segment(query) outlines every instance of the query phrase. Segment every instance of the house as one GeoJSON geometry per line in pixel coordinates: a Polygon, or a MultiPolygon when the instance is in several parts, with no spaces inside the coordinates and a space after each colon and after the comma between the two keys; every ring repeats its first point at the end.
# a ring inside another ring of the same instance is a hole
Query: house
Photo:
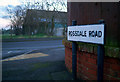
{"type": "Polygon", "coordinates": [[[44,33],[50,35],[62,36],[63,35],[63,31],[67,26],[67,12],[52,11],[40,10],[32,9],[28,9],[26,15],[25,20],[23,26],[24,34],[30,35],[35,34],[44,33]]]}

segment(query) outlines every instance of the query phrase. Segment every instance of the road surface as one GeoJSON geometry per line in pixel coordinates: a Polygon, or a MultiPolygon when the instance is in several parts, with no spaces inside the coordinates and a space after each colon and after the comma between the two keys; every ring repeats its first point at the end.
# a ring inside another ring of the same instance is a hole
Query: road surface
{"type": "Polygon", "coordinates": [[[51,40],[49,41],[37,41],[19,42],[4,42],[3,45],[3,56],[5,57],[13,55],[13,53],[17,55],[22,56],[22,58],[24,59],[20,59],[20,57],[16,56],[7,58],[3,60],[2,62],[2,78],[3,82],[5,80],[72,80],[72,76],[71,73],[68,72],[65,66],[65,50],[63,45],[62,44],[62,40],[51,40]],[[24,53],[29,52],[31,52],[27,54],[18,55],[24,52],[24,53]],[[9,60],[6,59],[10,59],[13,58],[15,57],[15,59],[13,60],[9,60]],[[33,57],[36,56],[39,55],[39,57],[33,57]],[[32,57],[31,56],[30,58],[31,54],[33,54],[32,57]],[[7,60],[5,62],[4,60],[7,60]],[[23,56],[24,55],[24,58],[23,56]]]}
{"type": "Polygon", "coordinates": [[[51,40],[49,41],[32,41],[18,42],[3,42],[2,45],[2,57],[5,58],[12,56],[19,55],[26,53],[28,53],[32,51],[37,50],[51,48],[61,48],[65,46],[63,45],[62,44],[62,40],[51,40]]]}

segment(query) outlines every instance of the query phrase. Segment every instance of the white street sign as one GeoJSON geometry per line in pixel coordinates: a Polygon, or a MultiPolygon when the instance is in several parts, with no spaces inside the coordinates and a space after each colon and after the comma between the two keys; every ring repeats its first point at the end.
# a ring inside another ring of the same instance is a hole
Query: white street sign
{"type": "Polygon", "coordinates": [[[77,41],[90,43],[103,44],[104,44],[104,24],[95,24],[91,25],[87,25],[73,26],[68,26],[67,33],[67,39],[70,41],[77,41]]]}

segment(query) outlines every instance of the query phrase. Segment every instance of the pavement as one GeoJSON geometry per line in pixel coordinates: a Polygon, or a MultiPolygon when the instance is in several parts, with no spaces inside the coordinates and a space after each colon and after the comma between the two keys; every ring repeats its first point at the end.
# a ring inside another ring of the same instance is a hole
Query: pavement
{"type": "MultiPolygon", "coordinates": [[[[72,80],[72,77],[70,71],[69,73],[65,66],[65,55],[64,46],[57,46],[57,44],[55,48],[55,46],[50,48],[51,47],[42,48],[38,48],[34,50],[30,51],[32,52],[21,54],[22,55],[17,55],[12,57],[6,58],[2,60],[2,80],[72,80]]],[[[50,44],[50,43],[51,42],[47,43],[50,44]]]]}

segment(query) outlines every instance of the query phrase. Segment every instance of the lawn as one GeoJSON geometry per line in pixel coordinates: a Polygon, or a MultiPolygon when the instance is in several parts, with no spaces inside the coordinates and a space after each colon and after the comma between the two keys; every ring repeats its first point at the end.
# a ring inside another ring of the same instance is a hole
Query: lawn
{"type": "Polygon", "coordinates": [[[52,37],[59,37],[57,36],[49,36],[45,34],[41,34],[31,35],[17,35],[19,36],[13,35],[12,36],[9,34],[4,34],[3,36],[2,34],[2,39],[9,39],[13,38],[11,39],[22,38],[39,38],[52,37]]]}

